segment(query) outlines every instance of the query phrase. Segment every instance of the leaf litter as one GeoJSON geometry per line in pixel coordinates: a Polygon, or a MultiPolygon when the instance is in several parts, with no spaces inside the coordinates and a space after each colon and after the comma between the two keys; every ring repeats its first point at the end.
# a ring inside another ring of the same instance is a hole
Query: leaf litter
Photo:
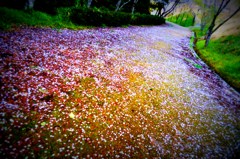
{"type": "Polygon", "coordinates": [[[0,77],[0,109],[0,156],[7,158],[48,158],[52,157],[77,158],[225,158],[237,158],[240,142],[239,95],[213,72],[202,62],[194,57],[189,47],[189,40],[191,33],[185,29],[167,24],[162,26],[144,27],[112,28],[103,28],[75,31],[64,29],[57,31],[52,29],[23,27],[11,32],[0,32],[0,68],[1,72],[0,77]]]}

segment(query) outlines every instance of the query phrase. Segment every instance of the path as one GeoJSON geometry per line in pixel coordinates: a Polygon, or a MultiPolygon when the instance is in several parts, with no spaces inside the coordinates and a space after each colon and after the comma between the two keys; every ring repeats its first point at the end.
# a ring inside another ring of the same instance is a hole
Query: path
{"type": "Polygon", "coordinates": [[[1,127],[0,134],[0,155],[10,157],[19,157],[23,154],[33,157],[62,157],[62,156],[75,158],[82,157],[109,158],[154,157],[179,158],[227,158],[236,157],[240,147],[240,95],[202,62],[189,47],[191,33],[188,29],[169,23],[161,26],[94,29],[75,31],[65,29],[58,31],[50,29],[32,28],[20,28],[12,32],[0,32],[0,81],[1,87],[0,92],[0,121],[1,127]]]}
{"type": "Polygon", "coordinates": [[[126,50],[132,47],[138,48],[137,52],[132,55],[132,60],[138,60],[147,63],[149,67],[144,70],[146,76],[153,78],[161,82],[166,82],[174,84],[188,92],[192,98],[192,104],[196,103],[196,107],[207,108],[212,107],[219,108],[224,107],[229,109],[234,108],[239,108],[240,104],[240,95],[227,84],[205,64],[201,60],[197,58],[195,53],[190,49],[189,37],[193,34],[187,29],[170,23],[162,27],[142,28],[133,29],[129,34],[135,37],[133,41],[128,40],[124,45],[126,50]],[[199,64],[201,68],[197,68],[199,64]]]}

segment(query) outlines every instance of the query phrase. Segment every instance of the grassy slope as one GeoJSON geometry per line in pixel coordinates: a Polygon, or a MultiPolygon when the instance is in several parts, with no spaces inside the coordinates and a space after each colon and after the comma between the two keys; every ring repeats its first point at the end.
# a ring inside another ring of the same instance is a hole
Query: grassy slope
{"type": "MultiPolygon", "coordinates": [[[[240,35],[240,26],[239,19],[240,13],[232,18],[222,26],[212,35],[212,39],[209,46],[206,48],[204,48],[204,40],[198,42],[197,47],[199,56],[225,80],[236,89],[240,92],[240,49],[239,45],[240,35]]],[[[179,24],[179,25],[187,27],[191,25],[186,25],[191,21],[191,17],[182,21],[182,23],[180,23],[183,13],[179,15],[179,20],[176,20],[177,14],[168,18],[169,21],[179,24]]],[[[198,28],[191,29],[196,32],[198,38],[203,37],[207,30],[206,29],[201,33],[198,28]]],[[[231,11],[235,10],[237,5],[239,1],[232,1],[229,6],[228,9],[231,11]]],[[[226,15],[221,15],[220,20],[221,18],[225,19],[227,17],[224,17],[232,12],[227,11],[223,13],[226,15]]],[[[198,7],[195,6],[197,10],[198,7]]],[[[199,21],[195,23],[200,23],[199,21]]]]}
{"type": "Polygon", "coordinates": [[[42,12],[30,10],[29,11],[25,11],[12,9],[1,7],[0,8],[0,29],[5,30],[9,29],[15,26],[23,25],[43,27],[60,28],[79,29],[83,28],[81,26],[77,26],[72,23],[69,21],[63,18],[59,15],[55,16],[52,16],[48,14],[42,12]]]}
{"type": "MultiPolygon", "coordinates": [[[[204,46],[204,42],[203,40],[199,40],[197,47],[199,56],[213,69],[224,79],[232,86],[239,91],[240,91],[240,49],[239,45],[240,35],[240,26],[239,19],[240,13],[237,14],[237,15],[232,18],[226,23],[222,26],[212,35],[212,39],[209,46],[206,48],[202,47],[204,46]]],[[[197,30],[194,26],[192,30],[196,32],[198,38],[203,37],[207,30],[207,28],[204,29],[203,32],[200,32],[198,27],[197,30]]],[[[168,20],[178,24],[182,26],[187,26],[188,28],[188,25],[184,25],[184,21],[181,25],[176,19],[177,15],[171,16],[168,20]]],[[[230,4],[230,10],[235,10],[233,9],[236,5],[233,1],[233,4],[230,4]]],[[[182,14],[181,13],[178,19],[181,19],[182,14]]],[[[186,22],[191,21],[190,17],[186,22]]],[[[229,14],[229,12],[225,12],[225,14],[229,14]]],[[[225,18],[221,17],[221,18],[225,19],[226,17],[225,18]]]]}
{"type": "Polygon", "coordinates": [[[181,13],[181,14],[168,17],[167,20],[171,22],[175,23],[182,26],[187,27],[192,26],[193,17],[190,13],[186,12],[185,13],[181,13]]]}
{"type": "Polygon", "coordinates": [[[231,35],[214,40],[212,40],[207,48],[204,48],[204,42],[203,40],[198,42],[197,45],[198,52],[201,58],[211,67],[223,78],[231,85],[239,91],[240,89],[240,47],[239,43],[240,39],[240,35],[234,35],[236,36],[231,35]]]}
{"type": "MultiPolygon", "coordinates": [[[[225,24],[225,26],[220,28],[223,33],[219,34],[219,32],[217,32],[212,36],[214,37],[207,48],[204,48],[204,40],[200,40],[197,45],[197,48],[199,56],[212,68],[224,79],[232,86],[239,91],[240,91],[240,47],[239,43],[240,39],[240,34],[236,35],[231,35],[232,33],[236,34],[236,33],[238,29],[239,28],[237,22],[235,28],[231,22],[225,24]],[[228,30],[225,32],[221,29],[225,29],[223,28],[231,28],[231,32],[228,30]],[[235,32],[233,31],[236,30],[235,32]]],[[[182,18],[184,14],[180,14],[177,21],[177,15],[169,17],[168,20],[172,22],[176,23],[182,26],[189,27],[190,25],[191,27],[190,22],[192,22],[192,18],[189,14],[188,18],[183,18],[182,23],[180,23],[182,18]]],[[[203,37],[207,30],[207,28],[204,29],[202,33],[201,31],[200,33],[199,28],[192,27],[192,30],[196,32],[197,33],[197,37],[203,37]]],[[[234,22],[234,18],[232,21],[234,22]]],[[[186,14],[185,17],[187,17],[186,14]]]]}

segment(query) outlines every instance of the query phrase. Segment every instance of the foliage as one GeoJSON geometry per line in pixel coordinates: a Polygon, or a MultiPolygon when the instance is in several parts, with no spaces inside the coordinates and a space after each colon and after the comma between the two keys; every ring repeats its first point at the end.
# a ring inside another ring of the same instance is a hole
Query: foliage
{"type": "Polygon", "coordinates": [[[40,11],[45,12],[51,14],[56,14],[57,12],[57,8],[62,7],[70,7],[75,6],[76,0],[36,0],[34,5],[34,9],[40,11]]]}
{"type": "Polygon", "coordinates": [[[0,18],[0,29],[5,30],[9,29],[12,27],[21,25],[36,26],[42,26],[54,28],[64,28],[79,29],[83,28],[81,26],[77,26],[72,23],[71,22],[71,21],[67,19],[68,9],[59,9],[59,14],[55,16],[49,15],[45,13],[37,11],[31,10],[26,10],[26,11],[11,9],[3,7],[0,7],[0,14],[2,15],[0,18]]]}
{"type": "Polygon", "coordinates": [[[24,9],[24,8],[26,1],[27,0],[1,0],[0,2],[0,6],[3,7],[5,7],[17,9],[24,9]]]}
{"type": "Polygon", "coordinates": [[[157,9],[157,15],[161,17],[165,17],[167,16],[174,11],[177,6],[181,3],[185,3],[184,1],[182,2],[180,1],[182,0],[177,0],[171,2],[171,4],[169,0],[155,0],[153,1],[152,2],[151,7],[157,9]]]}
{"type": "Polygon", "coordinates": [[[136,5],[136,11],[137,13],[146,14],[151,14],[149,12],[150,4],[150,0],[139,0],[137,4],[136,5]]]}
{"type": "Polygon", "coordinates": [[[129,24],[131,19],[131,15],[126,13],[120,12],[115,12],[105,11],[107,10],[101,11],[100,9],[94,8],[73,8],[71,11],[70,16],[69,16],[72,21],[73,22],[79,25],[84,25],[101,26],[105,25],[116,26],[125,25],[129,24]]]}
{"type": "Polygon", "coordinates": [[[71,13],[70,15],[70,19],[75,23],[81,25],[103,26],[115,26],[132,25],[130,24],[137,25],[159,25],[165,23],[164,19],[157,16],[148,15],[142,14],[137,14],[133,15],[129,13],[119,12],[110,11],[106,10],[101,10],[97,8],[73,8],[71,13]]]}
{"type": "Polygon", "coordinates": [[[197,40],[198,39],[204,39],[205,34],[206,36],[207,30],[208,26],[207,28],[208,25],[205,25],[207,26],[202,29],[204,30],[201,30],[201,28],[197,26],[194,26],[190,28],[192,31],[196,33],[197,40]]]}
{"type": "MultiPolygon", "coordinates": [[[[48,13],[49,14],[57,14],[57,8],[62,7],[87,7],[88,0],[35,0],[34,7],[34,9],[39,11],[48,13]]],[[[91,6],[89,7],[95,8],[93,7],[100,8],[106,8],[113,11],[116,9],[117,0],[92,0],[91,6]]],[[[27,0],[3,0],[0,2],[0,6],[17,9],[24,9],[27,0]]],[[[149,14],[149,12],[150,0],[142,0],[138,2],[137,2],[135,6],[135,9],[137,13],[145,14],[149,14]]],[[[134,3],[133,1],[129,1],[130,3],[123,7],[122,11],[131,13],[133,4],[134,3]]],[[[127,1],[122,0],[122,3],[124,3],[127,1]]]]}
{"type": "Polygon", "coordinates": [[[194,18],[192,14],[189,12],[184,12],[182,13],[181,13],[177,15],[167,17],[167,20],[174,23],[178,24],[185,27],[193,26],[193,18],[194,18]]]}
{"type": "Polygon", "coordinates": [[[204,40],[200,41],[197,43],[197,47],[200,57],[210,65],[216,72],[220,74],[220,76],[224,78],[227,82],[239,91],[240,91],[240,47],[239,43],[240,39],[240,35],[235,35],[237,36],[230,35],[232,36],[223,37],[219,39],[215,40],[213,40],[210,42],[208,47],[204,48],[204,40]]]}
{"type": "Polygon", "coordinates": [[[148,0],[118,0],[117,4],[116,2],[116,7],[115,11],[121,11],[129,13],[135,12],[137,13],[146,14],[150,14],[149,9],[150,11],[150,1],[148,0]],[[133,10],[134,7],[134,11],[133,10]]]}
{"type": "MultiPolygon", "coordinates": [[[[52,14],[56,14],[56,12],[57,8],[62,7],[70,7],[76,5],[76,0],[35,0],[34,5],[34,9],[40,11],[52,14]]],[[[16,9],[21,9],[23,10],[27,1],[28,0],[1,0],[0,5],[1,6],[16,9]]]]}
{"type": "MultiPolygon", "coordinates": [[[[205,47],[208,46],[210,40],[213,33],[217,30],[223,25],[230,19],[240,11],[240,6],[237,7],[237,8],[230,12],[230,13],[227,18],[226,18],[220,22],[216,25],[217,18],[218,20],[220,16],[228,5],[233,1],[230,0],[221,0],[219,4],[217,1],[214,1],[214,3],[207,7],[210,8],[208,7],[212,8],[210,9],[213,13],[213,17],[211,18],[209,26],[207,30],[207,33],[205,37],[205,47]]],[[[208,16],[207,14],[206,16],[208,16]]]]}
{"type": "Polygon", "coordinates": [[[149,15],[143,14],[135,14],[133,15],[129,13],[111,11],[106,8],[89,8],[83,7],[79,8],[71,7],[73,8],[65,7],[57,8],[56,15],[50,15],[42,12],[31,10],[19,10],[11,9],[3,7],[0,7],[0,12],[2,16],[0,18],[1,23],[0,24],[0,29],[8,29],[14,26],[22,25],[35,26],[45,26],[55,28],[61,28],[82,29],[81,25],[90,26],[114,26],[137,25],[155,25],[164,24],[165,20],[156,16],[149,15]],[[71,23],[74,22],[75,24],[71,23]]]}
{"type": "Polygon", "coordinates": [[[169,0],[155,0],[151,1],[151,8],[155,9],[156,11],[157,9],[157,14],[160,15],[161,14],[163,9],[165,9],[165,7],[169,4],[169,0]]]}
{"type": "Polygon", "coordinates": [[[136,25],[159,25],[166,22],[165,21],[163,18],[156,16],[145,14],[135,14],[132,16],[131,23],[131,24],[136,25]]]}

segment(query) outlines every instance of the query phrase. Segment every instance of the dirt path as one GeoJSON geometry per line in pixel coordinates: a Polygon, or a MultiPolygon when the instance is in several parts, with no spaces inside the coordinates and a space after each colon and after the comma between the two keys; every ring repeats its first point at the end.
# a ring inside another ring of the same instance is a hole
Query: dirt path
{"type": "Polygon", "coordinates": [[[145,63],[149,66],[144,68],[144,73],[148,78],[152,78],[160,82],[165,82],[170,83],[188,92],[191,98],[191,105],[195,105],[203,109],[211,107],[219,108],[224,107],[228,109],[240,107],[240,95],[227,84],[204,63],[199,59],[194,51],[190,49],[189,39],[191,36],[191,32],[187,29],[170,23],[162,27],[140,28],[133,29],[129,35],[133,36],[133,40],[128,40],[124,45],[125,49],[127,50],[133,47],[137,48],[137,51],[132,54],[130,52],[131,60],[137,60],[145,63]]]}
{"type": "Polygon", "coordinates": [[[232,158],[238,156],[240,145],[240,94],[235,91],[198,58],[190,48],[189,40],[192,33],[187,29],[171,24],[166,24],[161,26],[93,29],[80,31],[43,29],[37,28],[20,28],[12,32],[0,32],[0,101],[0,128],[0,156],[9,157],[44,157],[99,158],[151,158],[155,157],[178,158],[232,158]]]}

